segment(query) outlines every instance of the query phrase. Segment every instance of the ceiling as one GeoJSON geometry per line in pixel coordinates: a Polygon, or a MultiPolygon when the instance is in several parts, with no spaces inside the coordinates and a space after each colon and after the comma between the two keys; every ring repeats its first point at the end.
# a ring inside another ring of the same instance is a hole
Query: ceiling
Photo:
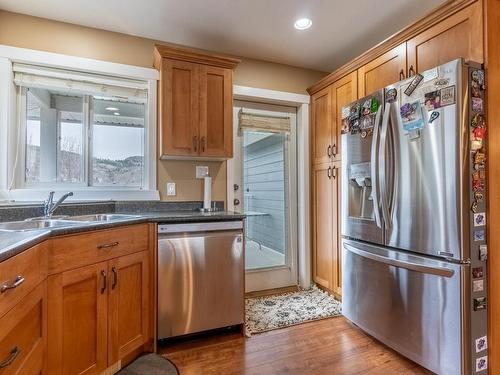
{"type": "Polygon", "coordinates": [[[446,0],[427,0],[423,1],[409,0],[321,0],[147,0],[143,1],[125,0],[0,0],[0,9],[118,32],[230,54],[324,71],[331,71],[431,11],[446,0]],[[301,17],[307,17],[313,20],[313,26],[304,32],[293,29],[294,20],[301,17]]]}

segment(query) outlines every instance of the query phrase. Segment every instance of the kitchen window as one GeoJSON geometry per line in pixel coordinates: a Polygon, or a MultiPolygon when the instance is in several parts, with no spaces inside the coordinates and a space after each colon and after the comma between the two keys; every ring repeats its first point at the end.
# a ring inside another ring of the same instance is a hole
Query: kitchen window
{"type": "Polygon", "coordinates": [[[45,68],[22,64],[13,64],[14,80],[18,94],[18,146],[14,177],[16,187],[32,189],[47,186],[53,187],[98,189],[102,188],[140,190],[147,188],[148,83],[144,82],[75,72],[59,69],[45,68]]]}

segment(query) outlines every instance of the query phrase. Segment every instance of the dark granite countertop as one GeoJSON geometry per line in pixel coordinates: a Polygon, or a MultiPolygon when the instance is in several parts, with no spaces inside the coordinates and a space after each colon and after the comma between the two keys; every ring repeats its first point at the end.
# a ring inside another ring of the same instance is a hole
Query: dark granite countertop
{"type": "Polygon", "coordinates": [[[139,210],[130,210],[124,209],[112,213],[127,214],[137,216],[133,218],[123,219],[106,222],[83,222],[76,224],[70,223],[64,227],[55,227],[48,229],[43,229],[24,231],[0,231],[0,262],[20,253],[28,248],[37,244],[49,237],[70,234],[81,233],[89,231],[139,223],[145,222],[166,223],[206,222],[213,221],[222,221],[241,220],[245,218],[245,214],[224,211],[205,213],[197,211],[164,211],[136,212],[139,210]]]}

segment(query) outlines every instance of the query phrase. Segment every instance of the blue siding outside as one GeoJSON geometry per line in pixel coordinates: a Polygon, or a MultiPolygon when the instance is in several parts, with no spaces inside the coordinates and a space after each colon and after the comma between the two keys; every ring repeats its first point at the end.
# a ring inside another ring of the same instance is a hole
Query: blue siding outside
{"type": "MultiPolygon", "coordinates": [[[[248,217],[247,222],[247,237],[257,241],[267,247],[284,254],[286,246],[285,236],[286,232],[285,221],[285,188],[286,184],[285,163],[284,134],[271,134],[266,137],[244,146],[244,197],[245,211],[253,211],[268,214],[264,216],[248,217]]],[[[249,143],[252,133],[245,133],[245,144],[249,143]]]]}

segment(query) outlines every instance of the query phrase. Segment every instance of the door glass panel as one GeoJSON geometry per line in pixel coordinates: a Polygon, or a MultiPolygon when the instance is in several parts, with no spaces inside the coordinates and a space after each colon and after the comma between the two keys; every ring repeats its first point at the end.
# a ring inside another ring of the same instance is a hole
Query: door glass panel
{"type": "Polygon", "coordinates": [[[243,192],[245,213],[248,215],[246,223],[246,269],[250,270],[282,266],[286,264],[287,245],[287,197],[288,177],[287,164],[288,156],[287,133],[275,133],[246,130],[243,133],[243,192]]]}

